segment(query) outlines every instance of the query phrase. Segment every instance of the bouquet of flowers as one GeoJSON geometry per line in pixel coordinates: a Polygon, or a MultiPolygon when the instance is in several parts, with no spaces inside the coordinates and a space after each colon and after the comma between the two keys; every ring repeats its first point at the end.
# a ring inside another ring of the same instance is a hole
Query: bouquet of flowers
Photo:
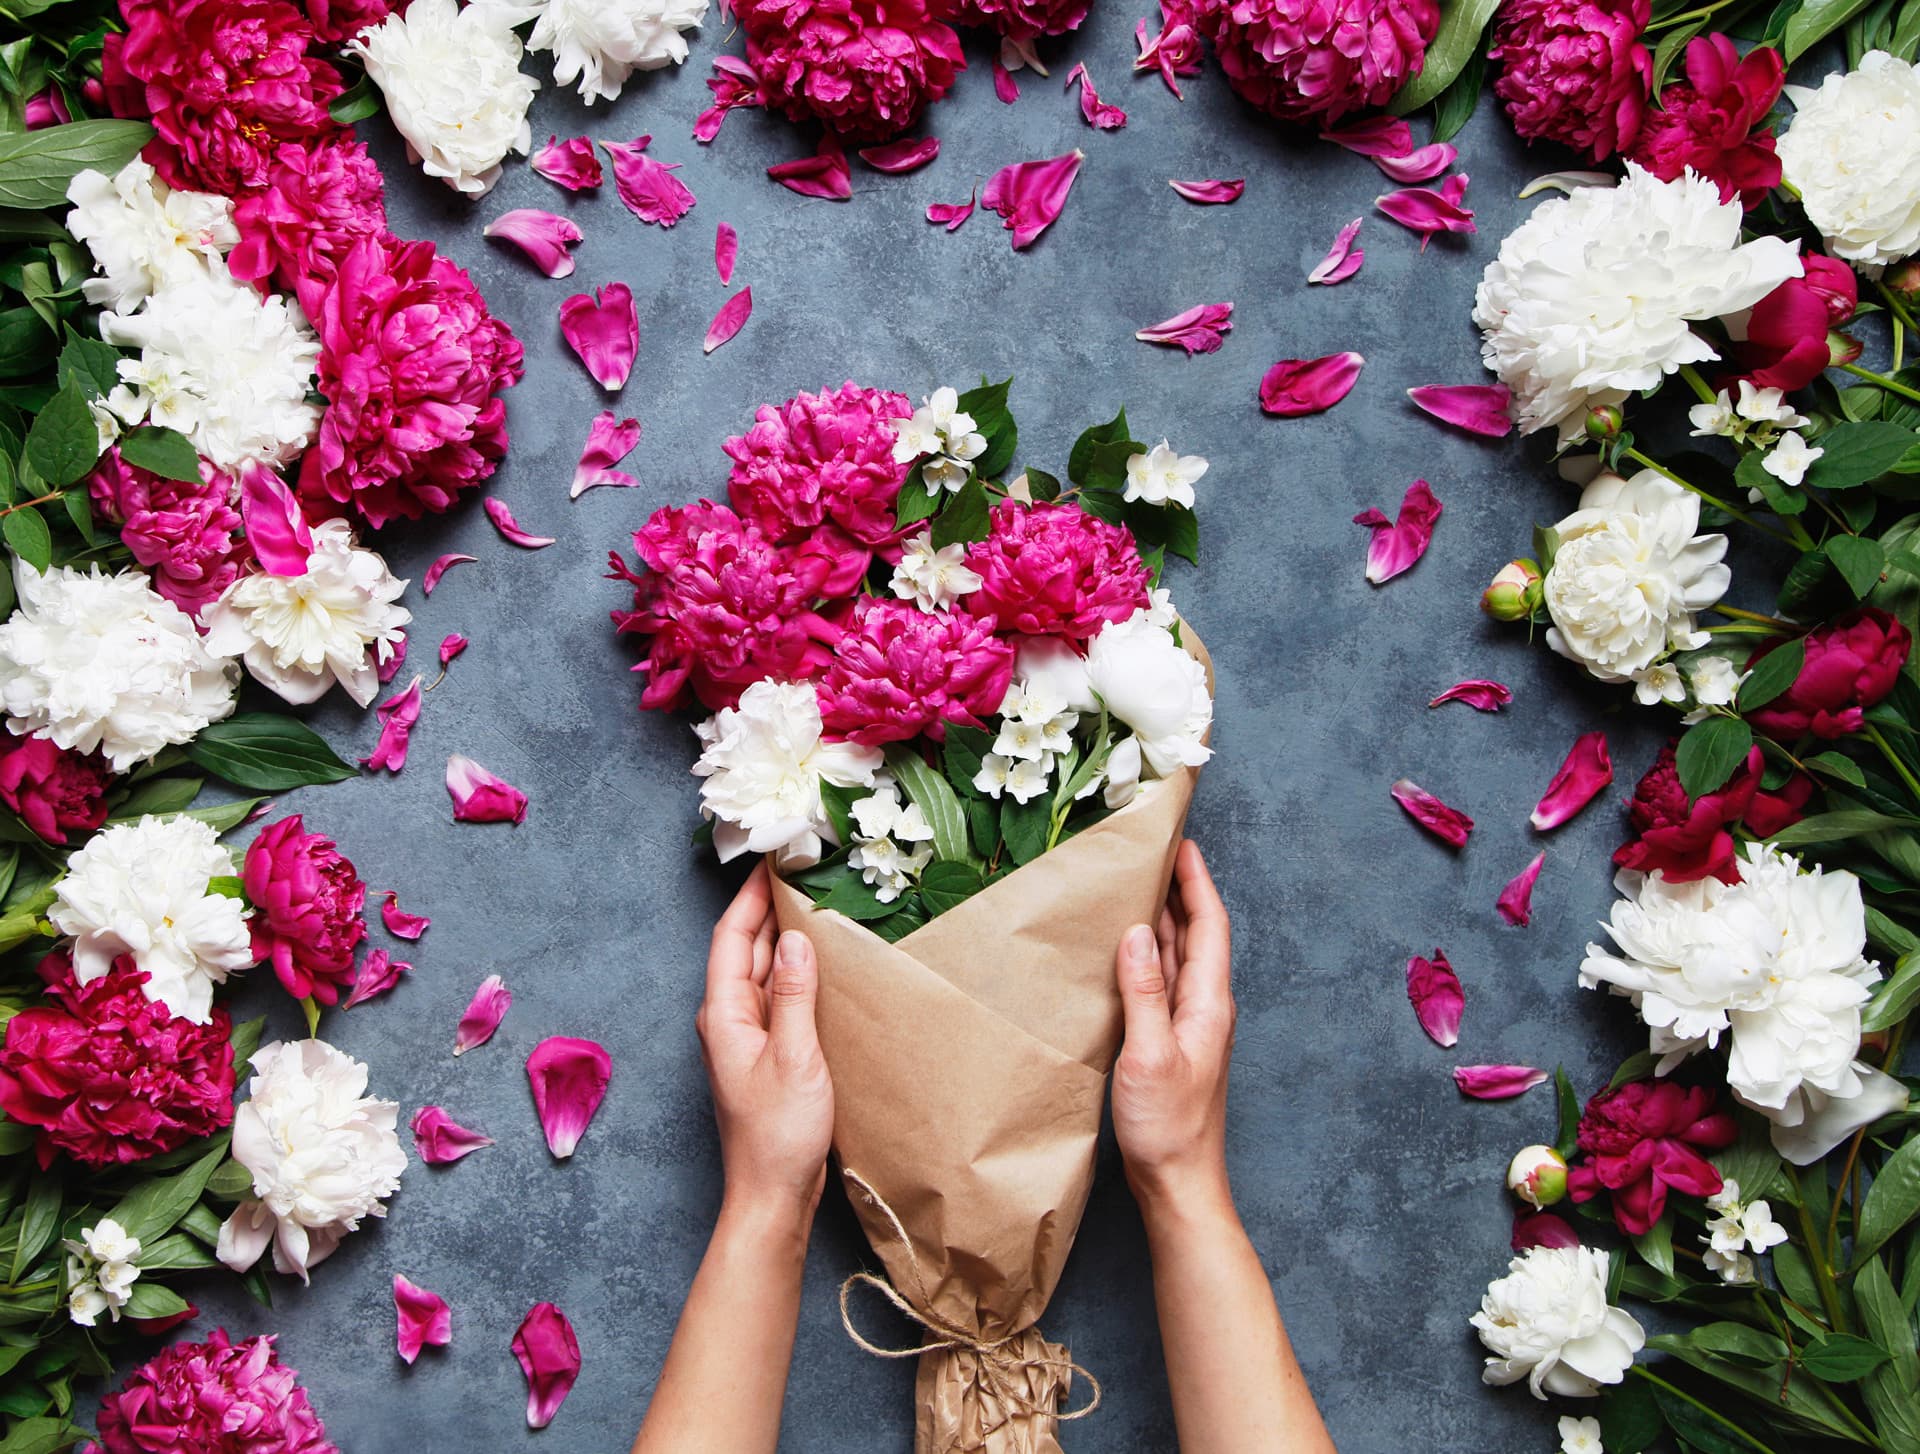
{"type": "Polygon", "coordinates": [[[1124,413],[1079,437],[1061,480],[1034,467],[1010,474],[1018,442],[1008,383],[908,398],[853,385],[761,408],[750,431],[727,442],[729,503],[662,508],[634,537],[643,570],[612,562],[636,596],[616,624],[647,639],[645,706],[710,709],[698,727],[702,809],[719,856],[769,855],[781,924],[806,930],[822,965],[819,1034],[836,1082],[835,1148],[863,1223],[899,1294],[941,1339],[919,1376],[920,1449],[1054,1449],[1051,1430],[1072,1362],[1034,1329],[1057,1281],[1089,1189],[1105,1084],[1122,1023],[1111,965],[1121,932],[1158,914],[1213,717],[1208,659],[1157,583],[1167,553],[1195,558],[1194,488],[1205,460],[1132,441],[1124,413]]]}

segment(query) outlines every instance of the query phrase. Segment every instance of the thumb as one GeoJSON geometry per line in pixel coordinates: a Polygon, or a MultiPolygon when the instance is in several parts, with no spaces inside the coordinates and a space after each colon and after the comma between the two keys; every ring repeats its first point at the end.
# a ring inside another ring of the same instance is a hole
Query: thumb
{"type": "Polygon", "coordinates": [[[1172,1031],[1168,992],[1154,933],[1147,925],[1136,925],[1124,934],[1116,956],[1117,981],[1123,1005],[1125,1041],[1135,1049],[1151,1053],[1171,1041],[1172,1031]]]}
{"type": "Polygon", "coordinates": [[[815,1017],[819,982],[817,964],[813,949],[805,934],[789,930],[779,936],[769,984],[769,1042],[775,1054],[784,1060],[798,1061],[818,1047],[815,1017]]]}

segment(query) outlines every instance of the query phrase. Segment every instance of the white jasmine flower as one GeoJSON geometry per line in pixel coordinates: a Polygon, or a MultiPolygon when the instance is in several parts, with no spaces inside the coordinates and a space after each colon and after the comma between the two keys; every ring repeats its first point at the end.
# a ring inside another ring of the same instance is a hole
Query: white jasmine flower
{"type": "Polygon", "coordinates": [[[1177,611],[1172,605],[1170,589],[1154,588],[1149,592],[1149,605],[1134,612],[1135,619],[1141,619],[1153,626],[1170,631],[1179,619],[1177,611]]]}
{"type": "Polygon", "coordinates": [[[1662,702],[1679,703],[1685,699],[1686,688],[1678,668],[1670,662],[1662,661],[1649,666],[1633,675],[1636,700],[1641,705],[1652,706],[1662,702]]]}
{"type": "MultiPolygon", "coordinates": [[[[70,1321],[78,1325],[88,1327],[95,1326],[98,1316],[112,1307],[110,1300],[96,1283],[84,1279],[73,1283],[68,1304],[70,1321]]],[[[68,1274],[71,1280],[76,1266],[70,1261],[68,1274]]],[[[114,1309],[114,1319],[118,1321],[118,1310],[114,1309]]]]}
{"type": "Polygon", "coordinates": [[[1748,309],[1784,280],[1802,273],[1795,245],[1771,236],[1741,243],[1742,209],[1737,200],[1722,205],[1716,183],[1691,173],[1664,183],[1630,161],[1619,187],[1581,187],[1573,195],[1545,200],[1504,242],[1477,289],[1474,320],[1482,330],[1484,363],[1513,391],[1514,417],[1524,433],[1556,426],[1562,446],[1583,437],[1587,412],[1596,405],[1619,405],[1687,364],[1714,360],[1716,351],[1688,325],[1748,309]]]}
{"type": "Polygon", "coordinates": [[[1719,1275],[1725,1284],[1732,1286],[1753,1284],[1757,1279],[1752,1259],[1743,1252],[1723,1253],[1710,1248],[1702,1254],[1702,1264],[1710,1271],[1719,1275]]]}
{"type": "Polygon", "coordinates": [[[261,571],[243,575],[202,612],[208,648],[223,655],[241,657],[253,676],[292,704],[317,701],[337,681],[357,705],[367,706],[379,688],[377,668],[391,658],[412,615],[395,604],[408,582],[394,578],[381,555],[356,545],[349,522],[337,518],[311,528],[312,548],[304,576],[280,576],[261,571]]]}
{"type": "Polygon", "coordinates": [[[963,542],[936,549],[933,545],[931,530],[927,528],[904,542],[901,558],[890,581],[890,587],[897,598],[914,601],[923,611],[931,612],[949,607],[960,597],[978,591],[983,579],[964,564],[967,548],[963,542]]]}
{"type": "Polygon", "coordinates": [[[836,839],[820,793],[823,781],[840,787],[871,786],[885,759],[879,749],[821,741],[822,724],[816,692],[810,684],[764,680],[748,686],[736,708],[724,708],[695,729],[704,747],[691,771],[702,779],[702,815],[714,821],[714,844],[722,863],[746,853],[773,853],[782,869],[804,868],[819,862],[825,843],[836,839]]]}
{"type": "Polygon", "coordinates": [[[578,93],[590,107],[597,99],[615,100],[634,70],[652,70],[685,62],[690,49],[683,32],[700,26],[707,10],[707,0],[531,0],[480,0],[484,5],[508,17],[508,24],[517,25],[538,17],[527,43],[528,51],[553,54],[553,80],[563,88],[579,81],[578,93]]]}
{"type": "Polygon", "coordinates": [[[1713,401],[1695,404],[1689,409],[1688,416],[1692,427],[1689,437],[1715,437],[1738,438],[1742,430],[1727,390],[1721,389],[1713,401]]]}
{"type": "Polygon", "coordinates": [[[1182,766],[1197,766],[1209,760],[1212,751],[1203,741],[1212,721],[1213,705],[1204,667],[1174,641],[1170,633],[1138,617],[1105,626],[1089,645],[1087,661],[1090,685],[1110,714],[1135,732],[1147,765],[1158,778],[1167,776],[1182,766]]]}
{"type": "Polygon", "coordinates": [[[1599,1420],[1593,1417],[1581,1417],[1561,1416],[1558,1421],[1557,1429],[1561,1442],[1560,1454],[1605,1454],[1599,1420]]]}
{"type": "Polygon", "coordinates": [[[958,408],[958,393],[951,387],[942,386],[926,397],[910,418],[893,421],[896,434],[894,458],[898,464],[925,458],[921,472],[929,495],[959,490],[972,475],[972,462],[986,450],[985,437],[977,432],[974,417],[958,408]]]}
{"type": "Polygon", "coordinates": [[[1737,383],[1739,398],[1734,410],[1741,419],[1754,423],[1788,429],[1804,427],[1809,421],[1785,401],[1784,391],[1775,387],[1756,388],[1749,379],[1739,379],[1737,383]]]}
{"type": "Polygon", "coordinates": [[[1605,1253],[1590,1247],[1552,1248],[1534,1247],[1509,1262],[1509,1275],[1490,1283],[1479,1312],[1469,1320],[1493,1356],[1486,1359],[1482,1380],[1489,1385],[1507,1385],[1525,1378],[1535,1398],[1598,1396],[1602,1386],[1620,1383],[1645,1341],[1644,1330],[1628,1313],[1607,1303],[1608,1259],[1605,1253]]]}
{"type": "Polygon", "coordinates": [[[67,198],[73,205],[66,219],[67,230],[87,247],[103,277],[86,279],[81,288],[88,301],[122,315],[133,311],[151,295],[181,280],[226,273],[222,255],[239,241],[230,199],[212,194],[174,190],[158,180],[148,162],[135,157],[111,178],[93,168],[78,173],[68,185],[67,198]]]}
{"type": "Polygon", "coordinates": [[[876,898],[883,903],[892,902],[909,889],[933,857],[933,831],[918,803],[902,804],[896,783],[877,784],[875,793],[852,804],[849,811],[853,822],[854,844],[849,853],[848,864],[861,871],[863,880],[876,888],[876,898]]]}
{"type": "Polygon", "coordinates": [[[138,822],[108,825],[71,856],[46,915],[56,931],[70,937],[74,980],[85,985],[108,974],[118,956],[127,955],[148,978],[141,988],[147,1000],[164,1003],[174,1015],[203,1025],[210,1020],[213,987],[254,964],[245,901],[213,890],[212,880],[233,877],[234,863],[210,826],[192,818],[143,816],[138,822]]]}
{"type": "Polygon", "coordinates": [[[89,398],[88,407],[95,423],[98,448],[102,454],[118,441],[122,432],[122,426],[119,418],[105,402],[97,398],[89,398]]]}
{"type": "Polygon", "coordinates": [[[1046,755],[1064,753],[1072,747],[1071,734],[1078,722],[1078,713],[1068,709],[1064,699],[1053,685],[1045,681],[1029,682],[1015,677],[998,711],[1005,720],[992,750],[1006,757],[1034,760],[1046,755]]]}
{"type": "Polygon", "coordinates": [[[975,789],[993,799],[999,799],[1007,787],[1013,760],[997,753],[990,752],[983,756],[981,766],[971,781],[975,789]]]}
{"type": "Polygon", "coordinates": [[[1086,659],[1070,641],[1057,637],[1023,637],[1018,648],[1013,678],[1026,692],[1043,693],[1062,704],[1062,709],[1083,713],[1097,711],[1098,705],[1089,682],[1086,659]]]}
{"type": "Polygon", "coordinates": [[[1810,466],[1825,454],[1824,448],[1810,447],[1796,430],[1785,433],[1762,460],[1762,469],[1789,487],[1801,485],[1810,466]]]}
{"type": "Polygon", "coordinates": [[[68,1253],[67,1274],[71,1290],[68,1307],[71,1321],[82,1326],[93,1327],[101,1312],[110,1312],[113,1321],[118,1322],[141,1271],[134,1261],[141,1249],[141,1243],[112,1218],[102,1218],[97,1224],[83,1229],[79,1239],[63,1239],[62,1245],[68,1253]]]}
{"type": "Polygon", "coordinates": [[[1697,661],[1690,670],[1688,680],[1695,702],[1704,707],[1732,705],[1746,674],[1736,669],[1725,656],[1708,656],[1697,661]]]}
{"type": "Polygon", "coordinates": [[[1741,1202],[1738,1182],[1727,1178],[1720,1191],[1707,1197],[1707,1208],[1717,1214],[1707,1222],[1707,1236],[1700,1239],[1707,1247],[1702,1262],[1728,1285],[1746,1285],[1755,1282],[1754,1264],[1749,1254],[1761,1254],[1788,1240],[1786,1229],[1772,1219],[1768,1202],[1762,1199],[1746,1205],[1741,1202]]]}
{"type": "Polygon", "coordinates": [[[1920,107],[1920,69],[1879,50],[1868,52],[1854,71],[1827,75],[1818,89],[1789,85],[1784,92],[1797,110],[1791,127],[1779,137],[1777,149],[1786,182],[1799,192],[1808,217],[1825,238],[1829,252],[1854,263],[1870,277],[1920,248],[1920,107]]]}
{"type": "Polygon", "coordinates": [[[1126,466],[1126,483],[1122,498],[1127,501],[1143,500],[1152,505],[1177,505],[1192,509],[1195,503],[1194,485],[1208,470],[1208,461],[1203,457],[1178,455],[1164,439],[1150,450],[1129,456],[1126,466]]]}
{"type": "Polygon", "coordinates": [[[145,575],[131,570],[115,575],[57,565],[44,575],[20,561],[15,573],[18,608],[0,628],[0,704],[13,734],[47,736],[59,747],[79,752],[101,751],[116,772],[124,772],[169,746],[188,742],[207,725],[232,713],[237,672],[208,651],[188,615],[152,590],[145,575]]]}
{"type": "Polygon", "coordinates": [[[366,1096],[368,1067],[324,1042],[313,1039],[265,1046],[254,1055],[248,1100],[236,1111],[232,1134],[232,1156],[252,1174],[252,1197],[239,1203],[221,1228],[215,1255],[235,1272],[246,1272],[272,1244],[276,1271],[308,1279],[309,1270],[330,1255],[365,1216],[385,1217],[384,1201],[396,1190],[407,1160],[395,1130],[397,1103],[366,1096]]]}
{"type": "Polygon", "coordinates": [[[1052,755],[1044,755],[1036,759],[1013,758],[999,752],[990,751],[983,756],[982,765],[972,780],[976,789],[994,799],[999,799],[1004,793],[1023,805],[1046,791],[1054,763],[1052,755]]]}

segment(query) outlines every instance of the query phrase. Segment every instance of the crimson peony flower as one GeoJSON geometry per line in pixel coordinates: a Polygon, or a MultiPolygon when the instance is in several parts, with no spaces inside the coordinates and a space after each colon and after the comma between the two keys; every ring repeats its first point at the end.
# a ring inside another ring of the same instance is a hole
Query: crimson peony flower
{"type": "Polygon", "coordinates": [[[1650,20],[1650,0],[1505,0],[1497,14],[1490,57],[1502,61],[1502,71],[1494,86],[1520,136],[1561,142],[1599,161],[1632,146],[1640,131],[1651,85],[1652,57],[1639,39],[1650,20]]]}
{"type": "MultiPolygon", "coordinates": [[[[1754,729],[1781,740],[1794,740],[1808,733],[1828,741],[1861,731],[1865,711],[1891,693],[1910,651],[1911,637],[1904,625],[1883,610],[1867,606],[1814,629],[1805,639],[1805,663],[1790,689],[1766,705],[1745,715],[1754,729]]],[[[1785,641],[1779,639],[1762,646],[1747,663],[1749,668],[1785,641]]]]}
{"type": "Polygon", "coordinates": [[[1567,1179],[1572,1200],[1580,1204],[1593,1199],[1603,1188],[1611,1192],[1615,1221],[1623,1232],[1636,1236],[1647,1234],[1664,1210],[1668,1188],[1703,1199],[1721,1190],[1722,1176],[1701,1152],[1724,1149],[1739,1138],[1733,1115],[1717,1109],[1715,1091],[1708,1086],[1684,1087],[1670,1081],[1638,1081],[1598,1094],[1588,1102],[1578,1130],[1578,1146],[1588,1157],[1570,1167],[1567,1179]]]}
{"type": "Polygon", "coordinates": [[[1756,207],[1781,180],[1781,165],[1775,153],[1775,139],[1764,124],[1784,85],[1784,67],[1779,51],[1760,45],[1741,58],[1729,37],[1717,33],[1692,39],[1685,57],[1686,82],[1671,83],[1661,92],[1659,109],[1646,113],[1636,139],[1625,153],[1664,182],[1679,179],[1688,168],[1718,183],[1723,203],[1739,197],[1745,209],[1756,207]]]}
{"type": "Polygon", "coordinates": [[[352,39],[364,29],[382,21],[395,7],[391,0],[305,0],[305,8],[313,27],[316,39],[323,42],[336,43],[352,39]]]}
{"type": "Polygon", "coordinates": [[[59,1149],[90,1166],[107,1166],[143,1160],[215,1133],[232,1123],[235,1074],[228,1012],[216,1006],[206,1025],[175,1017],[163,1002],[149,1000],[142,988],[149,978],[124,955],[106,975],[83,986],[74,981],[66,954],[48,954],[39,967],[55,1005],[20,1010],[8,1023],[0,1059],[0,1107],[13,1121],[38,1128],[37,1157],[44,1168],[59,1149]]]}
{"type": "Polygon", "coordinates": [[[1023,504],[1007,499],[992,511],[989,537],[969,547],[966,566],[982,576],[982,587],[965,601],[973,615],[994,617],[1000,629],[1028,634],[1090,639],[1108,622],[1125,620],[1134,610],[1148,604],[1148,572],[1128,528],[1107,523],[1071,504],[1023,504]]]}
{"type": "Polygon", "coordinates": [[[303,503],[316,522],[350,508],[373,526],[449,510],[461,494],[489,478],[507,447],[505,405],[498,392],[522,378],[523,349],[507,325],[492,316],[469,275],[425,241],[408,242],[384,235],[363,237],[348,249],[331,281],[310,281],[299,294],[322,340],[318,386],[329,402],[314,446],[304,457],[299,485],[303,503]]]}
{"type": "Polygon", "coordinates": [[[243,281],[267,280],[275,287],[289,290],[330,283],[342,258],[358,239],[386,232],[383,181],[378,167],[361,142],[341,138],[314,145],[287,143],[275,150],[265,188],[239,198],[233,216],[241,240],[226,259],[230,273],[243,281]]]}
{"type": "Polygon", "coordinates": [[[1806,773],[1796,772],[1777,792],[1758,791],[1745,815],[1745,828],[1756,838],[1768,838],[1801,819],[1816,785],[1806,773]]]}
{"type": "Polygon", "coordinates": [[[99,752],[81,753],[61,748],[48,738],[0,732],[0,799],[44,842],[65,846],[69,830],[93,831],[105,821],[108,810],[104,797],[112,784],[112,772],[99,752]]]}
{"type": "Polygon", "coordinates": [[[746,34],[746,56],[759,78],[763,100],[797,121],[818,120],[849,142],[883,141],[911,127],[928,103],[944,97],[965,62],[958,34],[935,16],[926,0],[742,0],[733,8],[746,34]]]}
{"type": "Polygon", "coordinates": [[[1211,40],[1232,88],[1247,101],[1281,120],[1330,126],[1352,112],[1383,105],[1422,68],[1427,47],[1439,26],[1440,12],[1435,0],[1200,0],[1194,22],[1211,40]]]}
{"type": "Polygon", "coordinates": [[[1753,307],[1745,324],[1745,338],[1733,345],[1733,358],[1742,376],[1758,387],[1773,387],[1789,391],[1807,386],[1830,366],[1858,356],[1859,344],[1832,331],[1852,320],[1859,300],[1854,270],[1844,262],[1813,252],[1803,257],[1804,276],[1787,279],[1753,307]]]}
{"type": "Polygon", "coordinates": [[[1763,769],[1763,755],[1758,747],[1751,748],[1745,762],[1719,790],[1691,801],[1677,773],[1674,743],[1668,742],[1638,784],[1629,808],[1630,820],[1639,837],[1618,849],[1612,859],[1619,866],[1644,872],[1660,871],[1669,883],[1691,882],[1711,876],[1730,884],[1740,882],[1733,828],[1748,813],[1758,790],[1763,769]]]}
{"type": "Polygon", "coordinates": [[[199,483],[172,481],[126,462],[116,446],[108,449],[86,481],[95,513],[119,526],[122,540],[138,564],[147,570],[153,590],[193,617],[218,598],[252,557],[241,535],[241,516],[232,504],[233,482],[203,458],[199,483]]]}
{"type": "Polygon", "coordinates": [[[959,0],[954,17],[958,23],[988,27],[1004,37],[1025,42],[1041,35],[1062,35],[1078,29],[1091,7],[1092,0],[959,0]]]}
{"type": "Polygon", "coordinates": [[[234,1343],[224,1329],[215,1329],[204,1343],[178,1343],[165,1349],[131,1375],[123,1387],[102,1400],[97,1428],[105,1454],[337,1454],[294,1371],[278,1361],[272,1334],[234,1343]]]}
{"type": "Polygon", "coordinates": [[[367,888],[330,838],[305,832],[301,815],[295,813],[264,828],[248,847],[241,876],[247,897],[255,910],[250,922],[254,955],[270,961],[278,978],[289,994],[300,1000],[310,996],[325,1005],[336,1004],[341,989],[352,987],[355,948],[367,933],[362,917],[367,888]]]}
{"type": "Polygon", "coordinates": [[[924,611],[912,602],[863,597],[857,604],[819,688],[823,724],[829,733],[868,747],[908,739],[922,733],[941,741],[948,720],[981,727],[981,718],[998,710],[1007,693],[1016,656],[1012,644],[992,635],[992,624],[960,612],[924,611]]]}

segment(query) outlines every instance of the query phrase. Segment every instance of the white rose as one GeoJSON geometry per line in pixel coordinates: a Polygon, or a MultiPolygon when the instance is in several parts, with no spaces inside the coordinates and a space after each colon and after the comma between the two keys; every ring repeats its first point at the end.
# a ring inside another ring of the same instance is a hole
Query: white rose
{"type": "Polygon", "coordinates": [[[1140,617],[1106,625],[1090,642],[1087,659],[1089,685],[1111,715],[1135,731],[1148,768],[1162,778],[1182,766],[1197,766],[1209,760],[1212,750],[1202,741],[1211,725],[1213,705],[1204,666],[1174,641],[1171,633],[1140,617]]]}
{"type": "Polygon", "coordinates": [[[1878,276],[1885,266],[1920,251],[1920,68],[1880,51],[1871,51],[1852,72],[1827,75],[1818,89],[1790,86],[1784,91],[1797,110],[1791,128],[1778,138],[1777,150],[1785,181],[1799,192],[1809,219],[1825,238],[1829,252],[1853,262],[1869,276],[1878,276]]]}
{"type": "Polygon", "coordinates": [[[218,195],[170,189],[145,161],[136,157],[111,178],[92,168],[78,173],[69,184],[67,198],[73,205],[65,220],[68,231],[87,247],[103,277],[87,279],[81,287],[88,301],[117,313],[131,313],[152,294],[184,279],[204,278],[210,271],[225,276],[224,252],[239,241],[230,199],[218,195]]]}
{"type": "Polygon", "coordinates": [[[1493,1355],[1486,1360],[1482,1381],[1502,1386],[1525,1379],[1534,1396],[1594,1397],[1604,1385],[1619,1384],[1646,1341],[1643,1329],[1631,1315],[1607,1303],[1608,1259],[1606,1253],[1591,1247],[1554,1248],[1534,1247],[1509,1262],[1509,1275],[1490,1283],[1480,1309],[1469,1321],[1493,1355]]]}

